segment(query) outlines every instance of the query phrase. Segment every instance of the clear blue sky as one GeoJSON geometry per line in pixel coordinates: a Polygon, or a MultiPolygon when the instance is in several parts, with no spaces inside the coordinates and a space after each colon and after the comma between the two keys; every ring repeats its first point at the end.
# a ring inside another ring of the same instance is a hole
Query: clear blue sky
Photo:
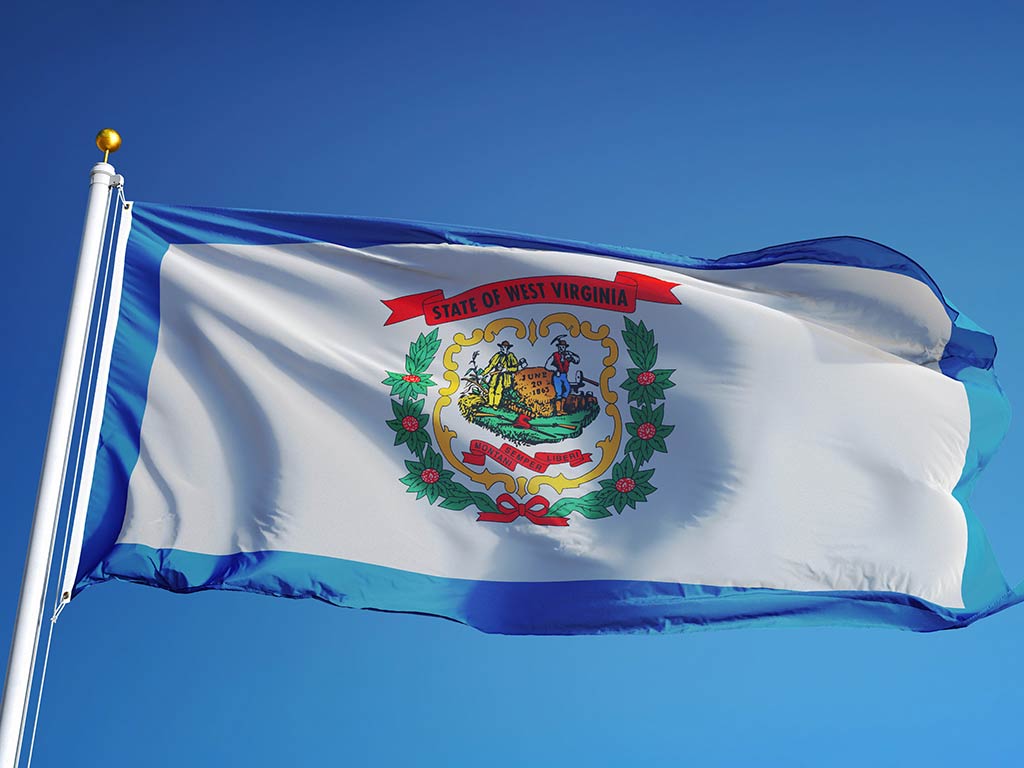
{"type": "MultiPolygon", "coordinates": [[[[5,120],[3,333],[0,577],[0,643],[8,647],[81,226],[95,131],[112,124],[126,140],[114,161],[137,200],[422,219],[710,256],[818,236],[854,234],[889,244],[923,263],[954,302],[1000,341],[997,369],[1012,404],[1024,404],[1021,226],[1024,197],[1024,6],[1015,2],[537,3],[147,3],[12,4],[0,29],[0,77],[5,120]]],[[[514,638],[490,636],[442,620],[361,612],[240,594],[176,595],[123,583],[87,589],[58,624],[37,751],[37,766],[524,765],[998,765],[1020,761],[1019,712],[1024,702],[1023,607],[960,631],[926,635],[880,630],[751,630],[651,637],[514,638]]],[[[975,503],[1011,581],[1024,577],[1024,524],[1020,517],[1021,432],[1014,429],[976,491],[975,503]]]]}

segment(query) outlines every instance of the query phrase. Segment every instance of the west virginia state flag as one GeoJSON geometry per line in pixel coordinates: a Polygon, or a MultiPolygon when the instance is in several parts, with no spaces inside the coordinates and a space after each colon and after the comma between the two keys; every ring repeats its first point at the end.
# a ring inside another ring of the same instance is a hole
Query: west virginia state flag
{"type": "Polygon", "coordinates": [[[960,626],[1015,602],[967,500],[974,482],[1005,432],[1009,411],[992,372],[994,340],[953,308],[917,263],[881,245],[852,237],[807,241],[713,260],[396,221],[135,204],[130,204],[117,248],[102,413],[86,468],[87,508],[75,530],[75,590],[113,578],[179,591],[222,589],[318,599],[342,606],[432,614],[500,633],[581,633],[678,630],[741,623],[842,623],[932,630],[960,626]]]}

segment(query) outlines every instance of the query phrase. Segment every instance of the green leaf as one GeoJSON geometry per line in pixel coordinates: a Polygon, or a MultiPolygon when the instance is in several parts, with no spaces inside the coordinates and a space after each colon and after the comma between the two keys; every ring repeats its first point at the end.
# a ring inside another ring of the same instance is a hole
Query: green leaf
{"type": "Polygon", "coordinates": [[[400,397],[406,400],[415,398],[420,394],[425,393],[425,387],[421,393],[418,389],[418,383],[402,380],[392,385],[392,395],[400,397]]]}
{"type": "Polygon", "coordinates": [[[412,489],[416,485],[422,482],[418,473],[410,473],[400,479],[400,482],[405,485],[412,489]]]}
{"type": "Polygon", "coordinates": [[[664,404],[661,404],[653,408],[647,408],[645,411],[646,420],[655,425],[656,427],[662,424],[664,417],[664,404]]]}
{"type": "Polygon", "coordinates": [[[567,517],[578,507],[580,499],[561,498],[551,505],[546,516],[563,517],[567,517]]]}
{"type": "Polygon", "coordinates": [[[418,457],[422,456],[424,448],[430,444],[430,440],[425,432],[420,431],[415,433],[411,433],[409,438],[406,442],[411,452],[418,457]]]}
{"type": "Polygon", "coordinates": [[[624,321],[625,329],[623,333],[624,337],[628,335],[631,336],[635,336],[640,328],[627,316],[624,316],[624,321]]]}
{"type": "Polygon", "coordinates": [[[465,486],[458,482],[453,481],[451,490],[449,494],[451,497],[460,498],[471,498],[471,493],[465,486]]]}
{"type": "Polygon", "coordinates": [[[644,406],[639,408],[635,407],[630,407],[630,413],[635,422],[639,424],[645,423],[653,421],[653,415],[649,406],[644,406]]]}
{"type": "Polygon", "coordinates": [[[664,399],[664,389],[662,386],[655,383],[647,387],[647,404],[652,405],[659,400],[664,399]]]}
{"type": "Polygon", "coordinates": [[[653,485],[646,481],[638,482],[638,483],[630,494],[638,494],[642,496],[642,500],[646,501],[647,496],[657,490],[653,485]]]}
{"type": "Polygon", "coordinates": [[[448,497],[452,496],[455,489],[458,485],[449,478],[442,477],[436,484],[440,497],[448,497]]]}
{"type": "Polygon", "coordinates": [[[409,406],[412,401],[407,401],[392,399],[391,403],[395,421],[402,422],[400,421],[410,415],[411,415],[409,406]]]}
{"type": "MultiPolygon", "coordinates": [[[[647,328],[643,321],[638,324],[624,316],[624,328],[622,335],[629,357],[638,368],[628,372],[629,379],[634,379],[638,373],[652,369],[657,360],[658,350],[653,330],[647,328]]],[[[626,387],[632,391],[634,387],[626,387]]]]}
{"type": "Polygon", "coordinates": [[[425,450],[422,459],[423,469],[430,468],[440,471],[443,465],[441,456],[432,447],[428,446],[425,450]]]}
{"type": "Polygon", "coordinates": [[[436,502],[439,495],[439,487],[440,483],[426,484],[426,496],[430,504],[432,504],[436,502]]]}
{"type": "Polygon", "coordinates": [[[474,492],[472,495],[474,501],[479,510],[483,512],[497,512],[498,508],[496,502],[491,497],[484,493],[480,492],[474,492]]]}
{"type": "Polygon", "coordinates": [[[472,503],[472,497],[469,491],[458,482],[451,481],[444,487],[446,497],[440,506],[445,509],[460,510],[464,509],[472,503]]]}
{"type": "Polygon", "coordinates": [[[546,516],[566,517],[576,511],[588,519],[598,519],[612,515],[607,509],[607,503],[602,503],[599,499],[602,492],[592,492],[580,498],[561,498],[552,505],[546,516]]]}
{"type": "Polygon", "coordinates": [[[656,385],[652,384],[647,386],[640,386],[635,390],[630,393],[628,400],[636,402],[641,405],[646,406],[653,404],[660,394],[655,392],[656,385]]]}
{"type": "Polygon", "coordinates": [[[627,347],[627,351],[632,361],[644,371],[649,370],[656,362],[656,353],[654,353],[648,348],[639,348],[627,347]]]}
{"type": "Polygon", "coordinates": [[[463,510],[474,502],[470,496],[450,496],[445,498],[439,506],[444,509],[459,511],[463,510]]]}
{"type": "Polygon", "coordinates": [[[459,511],[473,505],[482,511],[487,512],[498,511],[495,503],[487,494],[480,492],[472,492],[463,485],[451,479],[444,488],[443,493],[446,497],[440,506],[444,508],[459,511]]]}
{"type": "Polygon", "coordinates": [[[646,441],[634,436],[629,440],[625,447],[625,451],[633,455],[638,466],[650,460],[654,451],[653,441],[646,441]]]}
{"type": "Polygon", "coordinates": [[[407,371],[412,374],[420,374],[432,363],[441,343],[438,337],[438,329],[435,328],[429,335],[420,334],[416,340],[410,344],[409,352],[406,358],[407,371]]]}

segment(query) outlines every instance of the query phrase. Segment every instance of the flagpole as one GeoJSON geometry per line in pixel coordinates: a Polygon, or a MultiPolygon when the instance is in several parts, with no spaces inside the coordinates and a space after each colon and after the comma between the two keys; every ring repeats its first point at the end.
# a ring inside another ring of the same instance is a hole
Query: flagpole
{"type": "Polygon", "coordinates": [[[88,340],[88,330],[93,308],[93,284],[100,263],[106,218],[116,169],[106,162],[110,153],[120,147],[120,136],[111,129],[104,129],[97,137],[97,146],[105,153],[103,162],[95,164],[91,171],[87,208],[74,286],[52,408],[27,555],[0,711],[0,768],[17,768],[31,690],[41,626],[45,613],[45,603],[54,537],[59,516],[61,483],[75,418],[80,374],[88,340]]]}

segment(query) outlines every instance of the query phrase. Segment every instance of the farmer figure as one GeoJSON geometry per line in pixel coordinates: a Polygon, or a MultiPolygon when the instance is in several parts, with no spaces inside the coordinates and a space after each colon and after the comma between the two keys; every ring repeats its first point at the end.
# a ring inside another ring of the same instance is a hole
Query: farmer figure
{"type": "Polygon", "coordinates": [[[571,391],[568,379],[568,372],[570,364],[580,364],[579,356],[568,350],[569,345],[564,334],[560,334],[551,343],[556,346],[556,351],[550,355],[545,364],[545,369],[553,372],[553,384],[555,392],[554,402],[553,402],[555,413],[563,413],[565,398],[571,391]]]}
{"type": "Polygon", "coordinates": [[[490,406],[496,408],[500,406],[503,393],[514,386],[514,374],[521,367],[525,366],[525,360],[518,359],[509,351],[513,345],[505,339],[498,346],[500,351],[494,354],[482,372],[482,376],[489,376],[488,402],[490,406]]]}

